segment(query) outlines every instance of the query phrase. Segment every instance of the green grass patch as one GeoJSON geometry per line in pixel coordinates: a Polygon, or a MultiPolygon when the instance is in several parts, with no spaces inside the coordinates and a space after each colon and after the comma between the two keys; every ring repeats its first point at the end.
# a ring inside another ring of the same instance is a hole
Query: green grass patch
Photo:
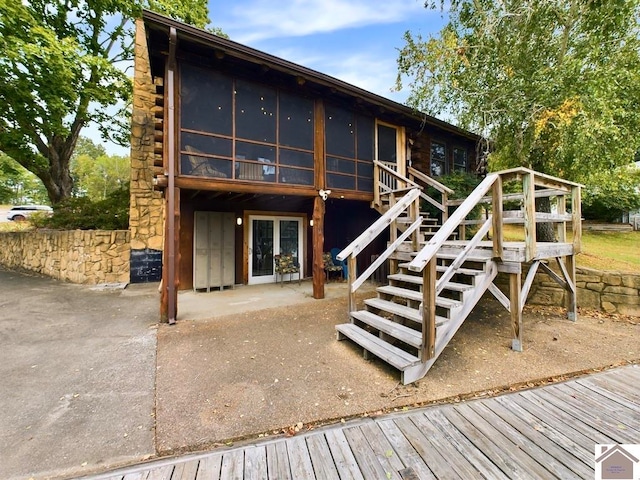
{"type": "MultiPolygon", "coordinates": [[[[603,271],[617,271],[627,273],[640,273],[640,231],[622,232],[583,231],[582,240],[582,251],[577,257],[577,265],[582,267],[591,268],[603,271]]],[[[524,241],[523,227],[514,225],[504,225],[504,233],[505,241],[524,241]]],[[[572,234],[569,230],[567,234],[568,241],[572,241],[572,234]]]]}

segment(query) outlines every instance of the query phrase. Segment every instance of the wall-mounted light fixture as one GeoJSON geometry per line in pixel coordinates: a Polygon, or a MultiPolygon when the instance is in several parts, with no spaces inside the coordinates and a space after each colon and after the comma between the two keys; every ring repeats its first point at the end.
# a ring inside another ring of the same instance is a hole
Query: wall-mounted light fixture
{"type": "Polygon", "coordinates": [[[310,219],[309,224],[310,227],[313,227],[314,223],[313,219],[310,219]]]}
{"type": "Polygon", "coordinates": [[[243,222],[243,221],[242,217],[237,217],[236,220],[236,224],[239,226],[241,226],[243,222]]]}

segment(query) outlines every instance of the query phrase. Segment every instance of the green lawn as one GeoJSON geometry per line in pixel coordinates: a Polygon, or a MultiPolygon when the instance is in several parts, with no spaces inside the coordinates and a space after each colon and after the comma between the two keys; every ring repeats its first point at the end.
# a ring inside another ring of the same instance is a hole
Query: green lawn
{"type": "MultiPolygon", "coordinates": [[[[616,271],[628,273],[640,273],[640,231],[630,232],[605,232],[583,231],[582,242],[582,251],[577,258],[577,265],[583,267],[606,271],[616,271]]],[[[510,225],[504,225],[505,241],[522,241],[524,237],[521,227],[510,225]]],[[[572,238],[572,233],[568,232],[569,242],[572,238]]]]}

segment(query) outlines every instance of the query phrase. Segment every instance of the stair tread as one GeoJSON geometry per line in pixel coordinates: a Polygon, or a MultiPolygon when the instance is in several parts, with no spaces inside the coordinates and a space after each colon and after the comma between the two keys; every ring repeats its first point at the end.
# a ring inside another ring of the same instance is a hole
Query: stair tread
{"type": "MultiPolygon", "coordinates": [[[[411,283],[419,285],[423,284],[422,276],[416,275],[398,273],[389,275],[388,274],[388,279],[392,280],[401,281],[407,283],[411,283]]],[[[407,263],[403,265],[409,265],[407,263]]],[[[404,264],[400,264],[400,266],[402,265],[404,264]]]]}
{"type": "MultiPolygon", "coordinates": [[[[423,297],[422,292],[403,288],[389,285],[380,287],[375,290],[381,293],[397,296],[417,301],[422,301],[423,297]]],[[[436,299],[436,305],[441,307],[448,308],[458,307],[462,305],[460,301],[438,296],[436,299]]]]}
{"type": "MultiPolygon", "coordinates": [[[[467,261],[474,261],[483,262],[492,259],[492,250],[486,250],[480,249],[475,251],[467,257],[467,261]]],[[[438,258],[449,259],[453,260],[459,255],[460,251],[447,251],[447,248],[442,248],[438,251],[437,256],[438,258]]]]}
{"type": "MultiPolygon", "coordinates": [[[[479,275],[485,273],[483,270],[479,270],[464,268],[457,269],[457,273],[463,274],[471,276],[479,275]]],[[[439,265],[435,267],[438,272],[445,272],[449,266],[443,266],[439,265]]],[[[404,263],[400,263],[398,266],[401,268],[407,269],[409,265],[409,261],[404,263]]],[[[390,279],[392,276],[390,274],[390,279]]],[[[474,260],[469,260],[472,261],[474,260]]]]}
{"type": "Polygon", "coordinates": [[[422,324],[422,319],[418,310],[392,302],[378,298],[372,298],[370,299],[366,299],[364,303],[369,306],[383,310],[393,314],[396,314],[413,321],[422,324]]]}
{"type": "MultiPolygon", "coordinates": [[[[392,274],[388,276],[389,279],[397,281],[401,281],[407,283],[411,283],[417,285],[422,285],[423,283],[422,277],[418,275],[406,274],[399,273],[397,274],[392,274]]],[[[473,285],[459,283],[450,281],[446,283],[444,288],[449,290],[456,291],[460,292],[469,290],[473,288],[473,285]]]]}
{"type": "Polygon", "coordinates": [[[422,334],[418,331],[387,319],[368,311],[361,310],[359,311],[351,312],[351,316],[362,322],[375,328],[403,342],[418,348],[421,346],[422,340],[422,334]]]}
{"type": "MultiPolygon", "coordinates": [[[[378,298],[373,298],[365,300],[365,304],[372,307],[394,314],[404,317],[417,323],[422,324],[422,318],[418,310],[386,300],[378,298]]],[[[441,316],[436,316],[436,326],[442,325],[449,321],[449,319],[441,316]]]]}
{"type": "Polygon", "coordinates": [[[378,337],[367,332],[363,329],[352,323],[336,325],[336,330],[346,336],[369,352],[402,371],[420,362],[419,358],[405,351],[386,342],[378,337]]]}

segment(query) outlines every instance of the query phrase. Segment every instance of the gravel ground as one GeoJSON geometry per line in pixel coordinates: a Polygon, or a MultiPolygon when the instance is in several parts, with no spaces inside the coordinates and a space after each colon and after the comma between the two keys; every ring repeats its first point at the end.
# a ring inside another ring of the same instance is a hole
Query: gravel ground
{"type": "Polygon", "coordinates": [[[360,415],[373,415],[444,400],[457,401],[469,396],[486,395],[561,379],[568,375],[615,365],[637,362],[640,358],[640,327],[637,319],[605,316],[598,313],[582,312],[577,323],[567,321],[561,309],[527,307],[524,316],[524,352],[511,351],[511,330],[509,314],[497,302],[484,298],[423,380],[408,386],[399,385],[399,372],[379,361],[365,361],[359,348],[348,341],[336,342],[334,325],[346,321],[346,297],[256,311],[204,320],[178,322],[176,326],[161,325],[158,334],[156,424],[157,452],[165,454],[202,449],[229,442],[293,432],[360,415]]]}

